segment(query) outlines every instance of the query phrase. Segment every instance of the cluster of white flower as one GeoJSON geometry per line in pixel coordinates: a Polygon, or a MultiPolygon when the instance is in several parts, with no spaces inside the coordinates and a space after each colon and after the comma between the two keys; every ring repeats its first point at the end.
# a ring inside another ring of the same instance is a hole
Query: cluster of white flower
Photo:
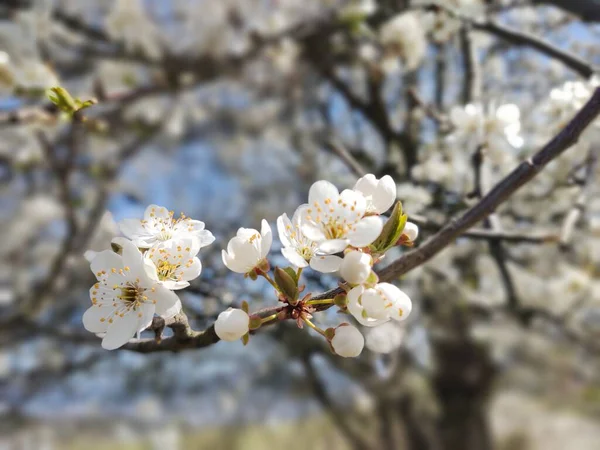
{"type": "MultiPolygon", "coordinates": [[[[271,267],[267,259],[272,242],[272,234],[268,223],[263,219],[260,231],[241,227],[222,253],[223,262],[231,270],[254,279],[261,276],[267,279],[277,290],[280,301],[287,305],[287,310],[300,326],[306,324],[326,337],[334,352],[343,357],[359,356],[364,345],[364,338],[358,329],[346,323],[323,331],[311,322],[312,314],[320,306],[327,308],[334,305],[353,316],[362,326],[373,327],[393,319],[399,321],[406,319],[411,310],[411,299],[393,284],[380,282],[371,267],[394,245],[412,245],[418,234],[418,226],[407,222],[398,203],[385,225],[381,215],[390,209],[396,200],[396,184],[389,175],[379,179],[370,174],[359,179],[354,188],[340,192],[332,183],[323,180],[315,182],[309,190],[308,203],[299,206],[290,220],[285,213],[276,220],[283,255],[295,268],[275,269],[274,280],[269,274],[271,267]],[[314,270],[325,273],[339,272],[344,281],[345,294],[329,299],[312,300],[310,293],[301,299],[297,296],[304,288],[297,283],[302,270],[309,266],[314,270]]],[[[219,315],[215,325],[216,334],[223,340],[236,340],[248,335],[249,329],[254,329],[273,318],[253,318],[259,322],[254,324],[246,311],[230,309],[219,315]]]]}
{"type": "MultiPolygon", "coordinates": [[[[224,341],[247,340],[251,331],[282,316],[295,319],[299,327],[308,325],[326,338],[334,352],[345,357],[359,356],[365,343],[359,330],[347,323],[323,330],[311,322],[313,312],[335,306],[352,315],[362,326],[373,327],[393,319],[401,322],[411,311],[411,299],[394,285],[380,281],[371,268],[391,248],[398,245],[412,246],[419,233],[417,226],[407,221],[398,201],[385,224],[382,215],[396,203],[396,184],[390,176],[378,179],[370,173],[357,181],[354,187],[341,192],[329,181],[318,181],[310,187],[308,203],[298,206],[291,221],[285,213],[278,218],[277,225],[283,255],[294,267],[272,269],[268,257],[273,239],[271,228],[266,220],[262,220],[261,231],[241,227],[222,252],[222,260],[226,267],[253,280],[263,277],[275,288],[279,299],[285,306],[272,315],[249,314],[247,302],[242,309],[229,308],[218,316],[213,331],[224,341]],[[332,298],[313,299],[311,294],[298,298],[304,287],[298,283],[302,270],[308,267],[323,273],[339,272],[344,281],[342,293],[332,298]]],[[[200,274],[202,266],[198,256],[200,249],[212,243],[215,239],[202,222],[185,217],[175,218],[173,212],[156,205],[149,205],[142,220],[125,218],[119,225],[124,236],[112,239],[113,250],[87,253],[97,281],[90,290],[92,305],[83,316],[85,329],[103,336],[102,346],[107,349],[120,348],[134,336],[150,326],[155,314],[168,319],[181,311],[181,302],[173,291],[185,288],[200,274]]]]}
{"type": "Polygon", "coordinates": [[[150,205],[145,212],[143,220],[127,219],[120,223],[120,229],[127,238],[119,237],[112,240],[118,252],[107,250],[94,254],[91,260],[91,268],[98,281],[89,289],[92,305],[83,316],[83,323],[86,329],[103,336],[102,346],[107,349],[115,349],[122,346],[135,335],[148,327],[151,323],[155,314],[168,318],[173,316],[181,310],[180,300],[173,291],[187,287],[190,281],[199,276],[202,268],[198,255],[200,249],[212,243],[214,238],[201,221],[193,220],[182,215],[177,219],[173,212],[156,205],[150,205]]]}

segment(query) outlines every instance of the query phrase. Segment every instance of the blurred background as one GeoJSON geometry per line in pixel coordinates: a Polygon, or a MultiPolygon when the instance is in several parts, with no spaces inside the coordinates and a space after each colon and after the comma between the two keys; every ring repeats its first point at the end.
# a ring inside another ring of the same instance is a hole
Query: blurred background
{"type": "MultiPolygon", "coordinates": [[[[413,298],[413,315],[401,326],[390,323],[383,335],[367,334],[367,347],[388,347],[386,355],[365,350],[359,359],[334,357],[321,338],[286,322],[253,336],[248,346],[224,342],[202,350],[151,354],[102,350],[98,338],[82,329],[81,316],[90,303],[88,290],[94,280],[83,252],[108,248],[122,218],[141,218],[147,204],[156,203],[205,222],[217,241],[202,251],[203,273],[180,297],[195,329],[205,329],[223,309],[248,299],[252,311],[277,302],[268,285],[226,271],[219,252],[239,226],[257,228],[264,217],[274,226],[278,214],[294,212],[315,180],[328,179],[341,188],[352,186],[361,170],[394,177],[405,210],[421,227],[420,242],[477,201],[478,197],[551,138],[586,100],[597,80],[591,76],[600,59],[600,3],[596,1],[446,0],[435,6],[409,0],[5,0],[0,2],[0,449],[358,449],[463,450],[596,449],[600,440],[600,201],[597,177],[598,121],[577,144],[507,202],[491,219],[397,282],[413,298]],[[45,89],[61,85],[75,97],[99,103],[84,111],[85,121],[77,126],[48,101],[45,89]]],[[[308,289],[317,293],[336,286],[337,277],[306,273],[308,289]]],[[[339,322],[333,311],[317,317],[320,324],[339,322]]],[[[275,242],[271,261],[284,264],[275,242]]]]}

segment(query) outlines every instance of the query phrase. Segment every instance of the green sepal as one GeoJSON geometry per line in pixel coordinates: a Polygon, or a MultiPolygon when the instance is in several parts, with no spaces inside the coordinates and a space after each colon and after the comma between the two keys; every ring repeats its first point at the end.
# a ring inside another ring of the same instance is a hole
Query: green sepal
{"type": "Polygon", "coordinates": [[[380,235],[370,246],[371,252],[382,254],[396,245],[401,236],[408,217],[407,215],[402,213],[402,205],[399,200],[395,205],[390,217],[384,225],[380,235]]]}
{"type": "Polygon", "coordinates": [[[325,337],[330,341],[332,340],[335,334],[335,328],[330,328],[332,327],[325,329],[325,337]]]}
{"type": "Polygon", "coordinates": [[[241,305],[241,309],[248,314],[249,310],[249,306],[248,302],[244,300],[241,305]]]}
{"type": "Polygon", "coordinates": [[[347,296],[346,294],[339,294],[334,297],[334,304],[340,308],[346,308],[348,303],[347,296]]]}
{"type": "Polygon", "coordinates": [[[261,327],[262,323],[262,319],[259,317],[252,317],[251,315],[249,322],[249,329],[251,330],[255,330],[261,327]]]}
{"type": "Polygon", "coordinates": [[[247,334],[243,335],[241,339],[244,346],[246,346],[248,344],[249,340],[249,333],[245,333],[247,334]]]}

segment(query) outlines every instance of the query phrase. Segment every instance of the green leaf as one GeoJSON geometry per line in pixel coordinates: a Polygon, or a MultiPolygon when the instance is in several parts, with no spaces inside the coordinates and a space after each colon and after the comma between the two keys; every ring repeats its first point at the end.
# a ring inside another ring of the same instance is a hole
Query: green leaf
{"type": "Polygon", "coordinates": [[[381,234],[370,246],[371,250],[376,253],[384,253],[388,250],[396,245],[401,236],[408,217],[407,215],[402,213],[402,206],[399,200],[395,205],[390,217],[383,227],[381,234]]]}
{"type": "Polygon", "coordinates": [[[93,99],[83,100],[73,98],[67,90],[59,86],[50,88],[47,95],[50,101],[58,107],[62,111],[71,116],[75,113],[81,110],[96,104],[97,100],[93,99]]]}
{"type": "Polygon", "coordinates": [[[243,300],[241,305],[241,309],[248,314],[249,309],[249,305],[247,301],[243,300]]]}
{"type": "Polygon", "coordinates": [[[244,346],[246,346],[248,344],[249,340],[249,333],[247,333],[241,338],[244,346]]]}

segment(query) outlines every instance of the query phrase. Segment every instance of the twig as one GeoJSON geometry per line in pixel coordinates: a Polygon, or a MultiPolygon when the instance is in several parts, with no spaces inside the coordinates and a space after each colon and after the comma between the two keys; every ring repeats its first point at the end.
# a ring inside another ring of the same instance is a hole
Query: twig
{"type": "Polygon", "coordinates": [[[589,78],[599,70],[580,57],[557,47],[551,43],[531,34],[512,29],[496,22],[491,19],[476,19],[462,14],[450,7],[432,1],[414,7],[416,8],[437,11],[443,11],[466,24],[472,25],[473,29],[487,32],[505,40],[515,45],[530,47],[549,57],[559,61],[585,78],[589,78]]]}

